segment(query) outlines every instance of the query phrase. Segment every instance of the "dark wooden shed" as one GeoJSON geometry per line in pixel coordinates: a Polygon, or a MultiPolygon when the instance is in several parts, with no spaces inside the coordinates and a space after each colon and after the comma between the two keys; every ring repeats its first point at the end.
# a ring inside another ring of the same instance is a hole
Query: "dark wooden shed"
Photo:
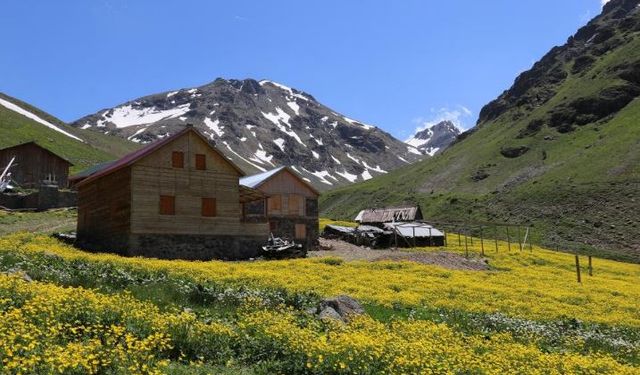
{"type": "Polygon", "coordinates": [[[33,141],[28,142],[0,149],[0,166],[4,167],[15,156],[14,166],[10,170],[12,179],[19,187],[26,188],[37,188],[45,183],[49,185],[56,185],[60,187],[68,187],[68,181],[69,169],[73,164],[69,161],[33,141]]]}

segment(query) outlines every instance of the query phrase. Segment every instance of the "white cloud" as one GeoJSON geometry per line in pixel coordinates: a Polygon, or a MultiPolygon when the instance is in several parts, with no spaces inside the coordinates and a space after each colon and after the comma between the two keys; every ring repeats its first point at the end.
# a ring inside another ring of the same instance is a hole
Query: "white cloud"
{"type": "Polygon", "coordinates": [[[413,122],[417,124],[414,134],[431,127],[443,121],[449,120],[455,125],[462,130],[466,130],[473,125],[468,125],[473,119],[473,113],[466,107],[462,105],[458,105],[453,108],[443,107],[438,109],[432,108],[430,109],[431,114],[427,117],[419,117],[414,119],[413,122]]]}

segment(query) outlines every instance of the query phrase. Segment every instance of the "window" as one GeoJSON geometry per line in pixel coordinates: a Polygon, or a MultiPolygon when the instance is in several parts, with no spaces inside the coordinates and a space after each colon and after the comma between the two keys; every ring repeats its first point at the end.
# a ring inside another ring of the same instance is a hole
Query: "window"
{"type": "Polygon", "coordinates": [[[179,151],[173,151],[172,154],[172,164],[173,168],[183,168],[184,166],[184,153],[179,151]]]}
{"type": "Polygon", "coordinates": [[[175,215],[175,196],[161,195],[160,198],[159,213],[162,215],[175,215]]]}
{"type": "Polygon", "coordinates": [[[295,238],[298,239],[305,239],[306,237],[306,225],[304,224],[296,224],[295,227],[295,238]]]}
{"type": "Polygon", "coordinates": [[[195,157],[195,168],[198,170],[206,170],[206,156],[203,154],[196,154],[195,157]]]}
{"type": "Polygon", "coordinates": [[[214,198],[202,198],[201,207],[201,212],[202,216],[207,217],[215,217],[216,215],[216,199],[214,198]]]}
{"type": "Polygon", "coordinates": [[[282,202],[281,197],[280,195],[275,195],[268,198],[268,212],[270,213],[276,211],[280,211],[282,206],[282,202]]]}

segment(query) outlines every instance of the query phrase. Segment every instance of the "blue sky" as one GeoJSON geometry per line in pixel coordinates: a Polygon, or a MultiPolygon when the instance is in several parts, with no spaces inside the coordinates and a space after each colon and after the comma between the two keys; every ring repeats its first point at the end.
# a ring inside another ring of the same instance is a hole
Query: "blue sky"
{"type": "Polygon", "coordinates": [[[378,126],[404,140],[419,126],[441,118],[453,118],[465,127],[473,126],[481,107],[509,87],[518,73],[527,69],[553,46],[561,44],[582,25],[601,11],[601,0],[493,0],[315,1],[219,1],[107,0],[45,1],[4,1],[0,15],[0,91],[27,101],[66,121],[148,94],[208,83],[217,77],[269,79],[306,91],[328,106],[350,117],[378,126]]]}

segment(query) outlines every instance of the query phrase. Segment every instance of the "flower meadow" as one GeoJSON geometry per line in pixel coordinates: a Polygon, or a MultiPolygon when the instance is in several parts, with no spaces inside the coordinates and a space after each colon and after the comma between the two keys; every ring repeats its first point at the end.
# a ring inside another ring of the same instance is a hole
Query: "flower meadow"
{"type": "MultiPolygon", "coordinates": [[[[533,247],[533,251],[508,251],[503,243],[498,250],[486,248],[489,271],[461,271],[409,262],[345,262],[332,258],[242,262],[196,262],[153,260],[83,252],[41,234],[15,233],[0,239],[0,373],[15,374],[203,374],[207,373],[366,374],[603,374],[634,374],[640,372],[640,266],[595,259],[593,277],[584,272],[582,284],[576,283],[573,256],[533,247]],[[324,296],[347,294],[363,301],[367,314],[351,318],[347,323],[319,319],[310,311],[324,296]]],[[[463,254],[465,249],[452,245],[445,250],[463,254]]]]}

